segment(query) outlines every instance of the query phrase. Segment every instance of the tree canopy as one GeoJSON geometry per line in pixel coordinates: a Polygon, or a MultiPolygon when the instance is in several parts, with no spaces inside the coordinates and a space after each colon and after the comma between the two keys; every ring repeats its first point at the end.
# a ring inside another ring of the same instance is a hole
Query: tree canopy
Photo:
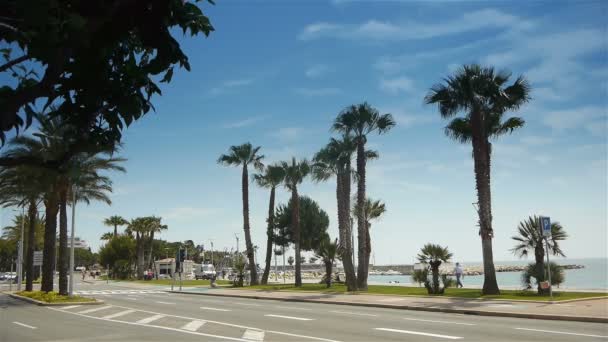
{"type": "MultiPolygon", "coordinates": [[[[300,196],[300,220],[301,238],[300,236],[301,249],[306,250],[316,250],[324,237],[327,236],[327,231],[329,224],[329,217],[325,211],[319,207],[317,203],[309,197],[300,196]]],[[[277,245],[287,245],[294,242],[291,221],[291,215],[292,201],[290,200],[287,205],[280,205],[277,210],[275,222],[278,233],[275,239],[277,245]]]]}

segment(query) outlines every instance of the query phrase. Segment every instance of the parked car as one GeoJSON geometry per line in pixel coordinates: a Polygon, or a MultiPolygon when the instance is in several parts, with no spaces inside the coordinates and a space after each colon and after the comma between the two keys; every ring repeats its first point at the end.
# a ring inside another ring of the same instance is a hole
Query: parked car
{"type": "Polygon", "coordinates": [[[196,265],[194,271],[194,275],[196,280],[203,279],[211,279],[216,276],[216,272],[214,266],[211,264],[203,264],[201,265],[196,265]]]}

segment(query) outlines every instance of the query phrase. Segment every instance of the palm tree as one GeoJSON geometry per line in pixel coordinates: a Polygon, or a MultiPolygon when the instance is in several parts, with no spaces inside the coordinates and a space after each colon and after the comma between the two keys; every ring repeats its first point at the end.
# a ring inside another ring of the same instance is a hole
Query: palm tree
{"type": "Polygon", "coordinates": [[[439,288],[439,268],[442,262],[447,262],[452,258],[452,253],[449,252],[447,247],[442,247],[436,244],[427,243],[421,250],[417,257],[420,262],[424,264],[428,264],[430,266],[432,275],[432,284],[429,289],[428,285],[427,288],[430,294],[439,294],[443,292],[439,288]]]}
{"type": "Polygon", "coordinates": [[[310,167],[309,162],[305,159],[298,162],[296,160],[293,156],[291,163],[285,162],[281,162],[281,166],[283,169],[285,174],[284,185],[291,193],[291,200],[293,204],[292,209],[292,231],[294,235],[295,263],[295,287],[302,287],[301,270],[300,239],[301,232],[300,229],[300,198],[298,194],[298,185],[301,184],[310,172],[310,167]]]}
{"type": "MultiPolygon", "coordinates": [[[[368,243],[364,262],[369,265],[370,258],[371,252],[371,239],[370,235],[371,221],[379,219],[386,211],[385,204],[378,200],[374,201],[367,197],[363,209],[363,214],[366,224],[366,238],[369,243],[368,243]]],[[[359,208],[355,205],[353,209],[353,213],[357,216],[359,215],[359,208]]]]}
{"type": "Polygon", "coordinates": [[[246,246],[246,251],[249,264],[251,279],[251,285],[258,285],[257,271],[254,258],[254,253],[250,230],[249,211],[248,166],[251,165],[260,172],[263,168],[262,160],[265,156],[257,154],[261,147],[253,147],[251,143],[246,143],[239,146],[231,146],[228,154],[221,155],[217,163],[228,166],[242,166],[242,191],[243,213],[243,224],[246,246]]]}
{"type": "Polygon", "coordinates": [[[148,264],[147,262],[148,268],[153,268],[153,259],[152,261],[153,248],[154,236],[156,232],[160,233],[163,230],[167,230],[168,226],[161,223],[162,218],[160,217],[152,217],[151,228],[150,226],[149,237],[149,249],[148,264]]]}
{"type": "Polygon", "coordinates": [[[264,273],[263,273],[261,282],[264,286],[267,284],[271,263],[273,246],[274,226],[275,191],[277,186],[279,186],[283,181],[285,176],[283,168],[279,165],[270,165],[265,168],[264,173],[254,175],[254,178],[259,187],[270,188],[270,194],[268,214],[267,225],[267,244],[264,273]]]}
{"type": "MultiPolygon", "coordinates": [[[[517,228],[518,235],[511,237],[518,243],[511,250],[513,253],[521,258],[526,257],[532,252],[534,253],[536,268],[540,270],[540,274],[544,274],[544,260],[546,252],[553,254],[551,255],[566,257],[559,245],[559,241],[565,240],[568,236],[559,222],[551,222],[551,236],[546,239],[548,251],[545,251],[544,237],[539,224],[540,217],[531,215],[528,219],[520,222],[517,228]]],[[[544,292],[538,283],[538,293],[544,292]]]]}
{"type": "Polygon", "coordinates": [[[491,67],[482,67],[478,65],[465,65],[453,74],[445,79],[445,84],[438,84],[433,86],[425,98],[426,104],[437,104],[442,117],[448,119],[460,112],[464,112],[465,116],[452,119],[445,129],[445,135],[461,143],[472,143],[475,175],[478,201],[479,233],[481,237],[484,266],[484,277],[483,294],[500,294],[496,278],[496,274],[493,261],[492,240],[494,234],[492,225],[490,175],[491,147],[490,138],[496,138],[524,126],[524,119],[513,117],[503,121],[503,115],[508,111],[517,110],[529,100],[530,86],[523,76],[518,77],[511,85],[507,84],[511,74],[505,71],[497,72],[491,67]]]}
{"type": "Polygon", "coordinates": [[[143,279],[145,264],[145,244],[146,238],[154,227],[154,222],[153,218],[149,217],[139,217],[132,220],[129,224],[127,229],[129,234],[135,234],[136,244],[136,256],[137,264],[136,262],[137,278],[139,279],[143,279]]]}
{"type": "MultiPolygon", "coordinates": [[[[365,145],[367,141],[367,136],[372,133],[384,134],[395,126],[395,122],[391,114],[380,114],[380,112],[365,102],[358,105],[352,105],[344,109],[335,120],[332,129],[343,134],[352,134],[357,148],[357,155],[356,159],[357,169],[357,206],[363,207],[366,197],[366,160],[365,145]]],[[[366,222],[361,212],[357,217],[358,229],[358,256],[359,260],[365,260],[365,254],[368,247],[368,242],[366,238],[366,222]]],[[[358,290],[367,290],[368,265],[361,261],[358,266],[357,280],[358,290]]]]}
{"type": "Polygon", "coordinates": [[[121,216],[115,215],[114,216],[110,216],[110,217],[105,219],[103,223],[107,226],[114,227],[114,236],[118,236],[118,226],[123,226],[128,225],[129,222],[121,216]]]}
{"type": "Polygon", "coordinates": [[[337,238],[333,243],[327,234],[321,241],[320,245],[316,251],[316,256],[322,260],[324,264],[326,272],[325,273],[325,280],[327,288],[331,287],[331,278],[333,266],[337,254],[338,244],[337,238]]]}
{"type": "Polygon", "coordinates": [[[105,233],[104,232],[100,238],[100,240],[104,241],[108,241],[112,239],[114,237],[115,237],[112,233],[108,232],[105,233]]]}

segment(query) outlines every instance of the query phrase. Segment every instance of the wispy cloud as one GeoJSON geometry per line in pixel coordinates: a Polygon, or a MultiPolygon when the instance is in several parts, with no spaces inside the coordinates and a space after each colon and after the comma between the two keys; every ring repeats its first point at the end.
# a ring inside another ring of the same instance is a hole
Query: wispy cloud
{"type": "Polygon", "coordinates": [[[161,215],[163,219],[174,220],[181,220],[185,221],[198,219],[210,216],[218,212],[218,209],[213,208],[197,207],[184,206],[182,207],[175,207],[168,210],[161,215]]]}
{"type": "Polygon", "coordinates": [[[459,17],[448,21],[428,23],[415,22],[395,23],[373,19],[359,24],[340,24],[324,22],[315,23],[305,27],[298,37],[301,40],[310,40],[324,38],[346,39],[351,40],[397,41],[427,39],[436,37],[456,34],[490,28],[498,28],[530,26],[532,24],[516,16],[493,9],[485,9],[467,13],[459,17]]]}
{"type": "Polygon", "coordinates": [[[227,123],[221,126],[224,128],[239,128],[251,126],[255,124],[268,118],[268,116],[253,116],[255,117],[251,117],[236,121],[228,123],[227,123]]]}
{"type": "Polygon", "coordinates": [[[296,88],[295,91],[297,94],[305,96],[328,96],[337,95],[342,93],[342,90],[338,88],[332,87],[326,87],[324,88],[296,88]]]}
{"type": "Polygon", "coordinates": [[[528,145],[536,145],[536,146],[540,145],[544,145],[551,144],[554,140],[555,139],[549,137],[537,136],[532,135],[530,136],[526,136],[521,138],[521,142],[528,145]]]}
{"type": "Polygon", "coordinates": [[[301,136],[304,132],[304,128],[294,127],[283,127],[271,133],[271,136],[284,142],[291,142],[296,140],[301,137],[301,136]]]}
{"type": "Polygon", "coordinates": [[[326,65],[322,64],[319,64],[311,66],[310,67],[306,69],[305,73],[306,77],[313,79],[320,78],[332,71],[332,70],[333,69],[326,65]]]}
{"type": "Polygon", "coordinates": [[[384,78],[380,80],[380,89],[393,95],[405,92],[409,92],[413,90],[413,84],[412,80],[406,77],[397,77],[399,78],[386,79],[384,78]]]}
{"type": "Polygon", "coordinates": [[[586,129],[593,134],[599,135],[606,134],[607,132],[608,113],[605,107],[595,106],[584,106],[586,107],[568,109],[548,112],[543,119],[543,123],[558,131],[563,131],[569,129],[578,129],[582,128],[586,129]]]}
{"type": "Polygon", "coordinates": [[[237,79],[233,80],[229,80],[222,82],[220,86],[215,87],[210,90],[208,94],[214,96],[220,95],[233,88],[247,86],[252,84],[253,83],[253,79],[237,79]]]}

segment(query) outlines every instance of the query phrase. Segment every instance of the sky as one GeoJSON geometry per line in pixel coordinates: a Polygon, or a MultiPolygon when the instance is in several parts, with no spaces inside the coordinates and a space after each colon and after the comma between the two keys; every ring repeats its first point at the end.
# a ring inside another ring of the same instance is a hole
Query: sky
{"type": "MultiPolygon", "coordinates": [[[[387,213],[371,226],[372,262],[379,264],[413,263],[420,248],[429,241],[449,247],[457,261],[480,261],[482,257],[475,208],[476,196],[470,145],[460,144],[444,136],[445,124],[435,107],[422,102],[429,89],[463,64],[478,63],[512,71],[513,79],[522,74],[532,83],[532,101],[508,116],[520,116],[526,121],[525,127],[493,142],[492,194],[495,260],[513,260],[511,239],[519,222],[534,214],[546,215],[561,223],[570,237],[561,247],[570,258],[607,257],[608,56],[607,3],[600,1],[427,1],[218,1],[216,5],[199,4],[216,29],[209,38],[184,36],[176,31],[176,37],[190,60],[192,71],[177,71],[169,85],[162,84],[163,96],[153,99],[156,109],[125,131],[123,152],[127,174],[111,174],[114,184],[111,206],[98,203],[77,206],[76,232],[96,250],[104,243],[98,237],[112,228],[103,226],[103,218],[118,214],[128,219],[157,214],[169,228],[160,238],[173,241],[189,239],[221,250],[235,248],[235,232],[240,238],[240,250],[244,248],[242,227],[240,169],[217,165],[217,158],[231,146],[249,142],[260,147],[266,163],[311,157],[330,140],[332,119],[346,106],[367,101],[383,113],[392,113],[398,125],[385,135],[370,135],[368,147],[378,150],[380,158],[368,164],[367,196],[386,202],[387,213]]],[[[269,191],[250,184],[251,235],[259,250],[258,262],[262,265],[269,191]]],[[[337,237],[335,180],[317,184],[308,179],[299,192],[316,200],[330,216],[330,236],[337,237]]],[[[278,189],[278,203],[288,200],[287,189],[278,189]]],[[[10,210],[4,210],[0,219],[3,226],[10,222],[10,210]]]]}

